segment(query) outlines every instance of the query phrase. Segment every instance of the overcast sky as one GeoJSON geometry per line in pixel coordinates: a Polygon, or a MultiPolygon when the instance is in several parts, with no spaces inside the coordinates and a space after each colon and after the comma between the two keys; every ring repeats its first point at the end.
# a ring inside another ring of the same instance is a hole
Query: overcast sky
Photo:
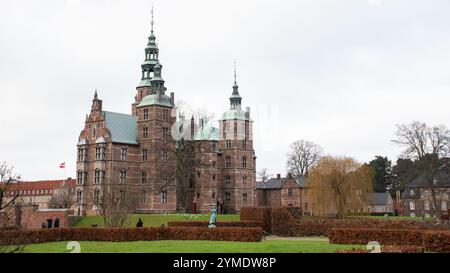
{"type": "Polygon", "coordinates": [[[203,106],[218,116],[228,109],[233,81],[233,62],[238,62],[238,81],[244,106],[251,106],[255,127],[255,149],[258,157],[257,169],[267,168],[273,174],[286,172],[285,162],[290,143],[299,139],[310,140],[322,146],[327,154],[352,156],[362,163],[383,154],[395,161],[401,149],[391,144],[397,124],[418,120],[433,124],[450,125],[450,0],[294,0],[290,1],[234,0],[221,1],[199,0],[130,1],[126,0],[43,0],[39,1],[1,0],[0,5],[0,161],[8,161],[26,180],[59,179],[65,174],[57,166],[66,161],[66,176],[75,176],[76,144],[96,88],[106,110],[129,113],[140,76],[140,65],[144,59],[144,49],[150,29],[150,9],[155,6],[155,29],[160,49],[160,58],[168,92],[175,92],[176,98],[197,107],[203,106]]]}

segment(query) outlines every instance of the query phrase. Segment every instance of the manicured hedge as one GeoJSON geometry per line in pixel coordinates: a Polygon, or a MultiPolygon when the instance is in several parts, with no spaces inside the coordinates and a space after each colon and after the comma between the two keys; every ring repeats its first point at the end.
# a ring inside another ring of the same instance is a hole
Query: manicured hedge
{"type": "Polygon", "coordinates": [[[41,229],[17,231],[6,231],[1,234],[0,245],[16,244],[16,238],[21,236],[23,242],[28,244],[63,241],[102,241],[117,242],[140,241],[169,240],[201,240],[224,241],[258,242],[262,240],[263,233],[260,227],[231,228],[233,227],[213,228],[189,227],[160,227],[156,228],[93,228],[41,229]]]}
{"type": "MultiPolygon", "coordinates": [[[[419,246],[383,246],[381,249],[381,253],[422,253],[424,252],[424,248],[419,246]]],[[[365,249],[350,249],[348,250],[338,250],[334,252],[336,253],[371,253],[371,250],[365,249]]]]}
{"type": "Polygon", "coordinates": [[[271,229],[273,234],[279,235],[290,236],[295,236],[294,227],[300,224],[300,222],[298,214],[295,214],[295,210],[288,208],[281,207],[279,208],[271,208],[271,229]]]}
{"type": "Polygon", "coordinates": [[[305,219],[294,224],[286,223],[288,226],[284,228],[289,231],[284,233],[294,236],[327,236],[332,228],[357,229],[364,228],[377,229],[403,229],[426,230],[450,230],[450,224],[447,222],[425,221],[411,220],[400,220],[378,219],[322,219],[318,220],[314,219],[305,219]]]}
{"type": "Polygon", "coordinates": [[[440,252],[450,252],[450,231],[435,230],[407,229],[390,229],[392,230],[384,229],[332,229],[329,234],[329,239],[331,243],[340,244],[366,244],[371,241],[376,241],[383,245],[421,247],[427,251],[440,252]]]}
{"type": "Polygon", "coordinates": [[[262,222],[263,224],[263,230],[269,233],[272,233],[271,225],[271,208],[269,207],[255,208],[257,207],[243,207],[240,211],[240,220],[243,221],[249,221],[262,222]]]}
{"type": "Polygon", "coordinates": [[[330,243],[339,244],[357,244],[364,245],[372,241],[376,241],[383,245],[412,245],[418,246],[422,245],[422,237],[424,232],[420,230],[406,230],[394,229],[390,230],[386,229],[332,229],[329,234],[330,243]]]}
{"type": "MultiPolygon", "coordinates": [[[[216,225],[218,227],[263,227],[263,223],[258,221],[236,221],[230,222],[232,221],[228,222],[217,222],[216,225]]],[[[171,227],[208,227],[209,223],[208,221],[174,221],[172,222],[168,222],[168,226],[171,227]]]]}

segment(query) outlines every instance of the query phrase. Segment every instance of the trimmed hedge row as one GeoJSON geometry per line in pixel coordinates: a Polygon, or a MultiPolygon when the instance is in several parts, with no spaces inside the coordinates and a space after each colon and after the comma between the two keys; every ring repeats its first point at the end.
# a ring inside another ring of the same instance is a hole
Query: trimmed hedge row
{"type": "Polygon", "coordinates": [[[329,234],[330,243],[341,244],[366,244],[371,241],[376,241],[383,245],[423,247],[426,250],[438,252],[450,252],[450,231],[434,230],[432,231],[416,229],[414,230],[408,229],[337,229],[332,229],[329,234]]]}
{"type": "MultiPolygon", "coordinates": [[[[381,253],[424,253],[424,248],[419,246],[383,246],[381,249],[381,253]]],[[[334,252],[336,253],[371,253],[371,250],[363,249],[350,249],[348,250],[338,250],[334,252]]]]}
{"type": "Polygon", "coordinates": [[[103,228],[99,229],[91,228],[76,228],[54,229],[42,229],[15,231],[6,231],[1,234],[0,241],[0,245],[17,244],[17,237],[21,237],[23,242],[29,244],[64,241],[102,241],[117,242],[140,241],[171,240],[200,240],[223,241],[258,242],[262,240],[263,230],[259,227],[231,228],[233,227],[213,228],[189,227],[159,227],[155,228],[103,228]]]}
{"type": "MultiPolygon", "coordinates": [[[[242,221],[236,222],[238,221],[230,222],[232,221],[228,222],[216,222],[216,226],[219,227],[263,227],[263,223],[259,221],[242,221]]],[[[168,226],[171,227],[208,227],[209,223],[208,221],[174,221],[172,222],[168,222],[168,226]]]]}
{"type": "Polygon", "coordinates": [[[382,229],[397,230],[401,229],[424,230],[450,230],[450,226],[449,222],[443,223],[432,221],[404,220],[374,219],[323,219],[319,220],[310,219],[306,220],[302,220],[295,222],[289,221],[285,222],[284,232],[276,235],[303,236],[327,236],[332,228],[355,229],[366,228],[375,229],[382,229]]]}
{"type": "Polygon", "coordinates": [[[240,220],[243,221],[251,221],[262,222],[263,226],[263,230],[269,233],[272,233],[272,229],[271,218],[272,216],[271,211],[272,207],[264,207],[260,208],[252,207],[243,207],[240,211],[240,220]]]}

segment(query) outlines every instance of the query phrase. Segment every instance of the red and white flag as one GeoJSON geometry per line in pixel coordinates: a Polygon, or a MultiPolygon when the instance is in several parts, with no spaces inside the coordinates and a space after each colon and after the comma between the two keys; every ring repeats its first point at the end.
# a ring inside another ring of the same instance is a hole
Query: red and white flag
{"type": "Polygon", "coordinates": [[[60,168],[65,168],[65,162],[64,162],[60,164],[59,167],[60,168]]]}

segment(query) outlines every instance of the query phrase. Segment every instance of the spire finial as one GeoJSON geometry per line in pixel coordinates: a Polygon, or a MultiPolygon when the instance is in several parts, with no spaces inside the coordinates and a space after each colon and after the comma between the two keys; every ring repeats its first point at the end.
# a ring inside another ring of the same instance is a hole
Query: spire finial
{"type": "Polygon", "coordinates": [[[236,60],[234,63],[234,83],[237,84],[237,73],[236,64],[236,60]]]}
{"type": "Polygon", "coordinates": [[[96,90],[95,88],[94,99],[95,100],[99,99],[98,98],[97,88],[96,90]]]}
{"type": "Polygon", "coordinates": [[[151,31],[153,34],[154,28],[154,8],[152,4],[151,15],[151,31]]]}

